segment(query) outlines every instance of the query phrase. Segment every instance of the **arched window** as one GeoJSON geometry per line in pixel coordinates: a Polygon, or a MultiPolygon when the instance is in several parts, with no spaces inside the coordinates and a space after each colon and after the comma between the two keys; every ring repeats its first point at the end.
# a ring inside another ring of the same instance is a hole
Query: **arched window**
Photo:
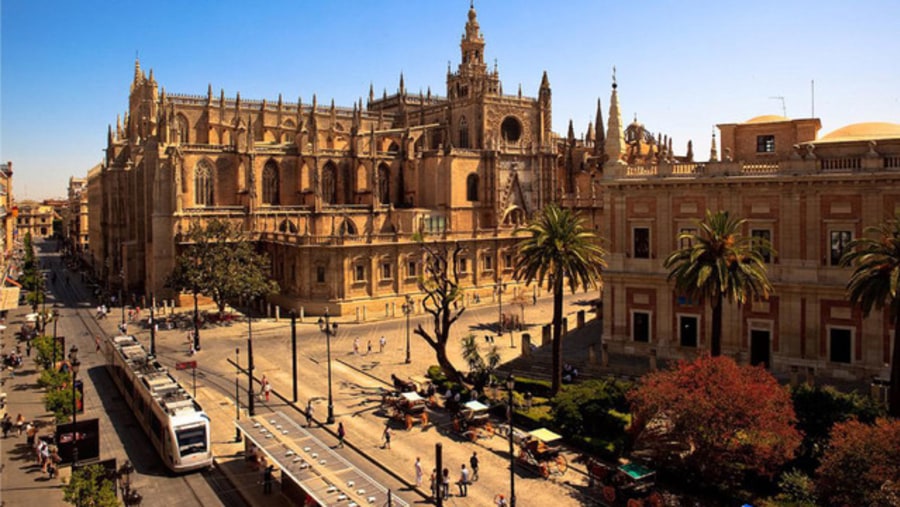
{"type": "Polygon", "coordinates": [[[469,130],[466,118],[462,117],[459,123],[459,148],[469,148],[469,130]]]}
{"type": "Polygon", "coordinates": [[[195,169],[194,178],[195,204],[198,206],[213,206],[213,200],[214,192],[212,174],[212,168],[208,161],[201,160],[195,169]]]}
{"type": "Polygon", "coordinates": [[[339,235],[344,236],[355,236],[358,234],[357,229],[354,223],[349,219],[345,219],[341,224],[339,230],[339,235]]]}
{"type": "Polygon", "coordinates": [[[176,116],[176,126],[178,139],[180,143],[187,144],[189,141],[189,126],[188,121],[184,115],[180,114],[176,116]]]}
{"type": "Polygon", "coordinates": [[[520,139],[522,132],[522,127],[519,121],[514,116],[508,116],[503,121],[501,125],[501,135],[504,140],[510,142],[516,142],[520,139]]]}
{"type": "Polygon", "coordinates": [[[268,161],[265,166],[262,173],[262,200],[263,204],[275,205],[279,205],[279,184],[278,169],[276,163],[273,161],[268,161]]]}
{"type": "Polygon", "coordinates": [[[333,163],[329,162],[324,166],[322,174],[322,199],[327,204],[336,204],[336,168],[333,163]]]}
{"type": "Polygon", "coordinates": [[[379,202],[382,204],[388,204],[391,202],[390,189],[390,168],[383,164],[379,166],[378,175],[378,182],[379,202]]]}
{"type": "Polygon", "coordinates": [[[467,177],[466,190],[466,197],[467,201],[478,201],[478,191],[479,179],[478,175],[473,173],[467,177]]]}

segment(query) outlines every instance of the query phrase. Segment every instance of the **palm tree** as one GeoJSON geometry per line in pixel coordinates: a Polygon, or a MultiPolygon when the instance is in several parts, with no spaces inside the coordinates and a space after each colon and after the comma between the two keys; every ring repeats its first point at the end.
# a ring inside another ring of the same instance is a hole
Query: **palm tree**
{"type": "Polygon", "coordinates": [[[669,270],[668,281],[674,280],[677,291],[693,300],[708,299],[712,306],[711,356],[721,356],[722,308],[725,299],[740,304],[745,303],[752,297],[767,298],[773,289],[768,279],[764,258],[774,252],[769,242],[763,238],[743,236],[740,231],[745,221],[730,216],[727,211],[720,211],[714,214],[707,209],[705,221],[698,222],[698,232],[682,232],[677,239],[684,246],[672,252],[664,262],[664,267],[669,270]]]}
{"type": "Polygon", "coordinates": [[[880,309],[887,307],[894,326],[894,344],[891,362],[889,401],[889,414],[894,417],[900,417],[900,347],[897,343],[900,332],[900,298],[897,293],[900,289],[900,214],[893,219],[879,225],[866,228],[865,232],[876,237],[862,237],[851,241],[841,260],[842,266],[854,266],[854,270],[848,282],[847,287],[851,303],[860,308],[865,316],[869,315],[873,307],[880,309]]]}
{"type": "Polygon", "coordinates": [[[601,270],[606,265],[603,257],[606,253],[599,243],[597,236],[585,227],[582,219],[573,211],[550,204],[535,216],[533,221],[523,230],[529,235],[518,242],[514,278],[529,284],[536,280],[540,286],[546,282],[548,288],[553,294],[553,315],[552,319],[553,339],[552,390],[555,395],[561,387],[562,358],[561,327],[562,320],[564,283],[566,279],[573,294],[580,287],[587,289],[597,286],[601,279],[601,270]]]}

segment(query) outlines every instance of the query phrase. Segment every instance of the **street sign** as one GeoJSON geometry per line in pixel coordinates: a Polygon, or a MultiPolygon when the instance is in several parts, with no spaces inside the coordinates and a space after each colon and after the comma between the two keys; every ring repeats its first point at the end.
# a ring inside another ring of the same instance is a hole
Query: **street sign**
{"type": "Polygon", "coordinates": [[[197,361],[194,360],[192,361],[177,362],[176,364],[176,370],[195,369],[197,368],[197,361]]]}

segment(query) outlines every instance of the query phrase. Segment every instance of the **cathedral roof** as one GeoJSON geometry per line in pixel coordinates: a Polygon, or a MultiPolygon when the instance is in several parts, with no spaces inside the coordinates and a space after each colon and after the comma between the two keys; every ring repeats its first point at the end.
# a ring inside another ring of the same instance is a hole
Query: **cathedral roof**
{"type": "Polygon", "coordinates": [[[828,141],[832,142],[892,138],[900,138],[900,124],[884,122],[865,122],[852,124],[845,126],[833,131],[819,139],[819,141],[828,141]]]}

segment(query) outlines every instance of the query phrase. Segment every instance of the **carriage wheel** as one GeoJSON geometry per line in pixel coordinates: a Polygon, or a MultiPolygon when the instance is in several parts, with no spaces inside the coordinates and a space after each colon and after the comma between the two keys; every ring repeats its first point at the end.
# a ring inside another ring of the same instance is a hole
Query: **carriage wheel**
{"type": "Polygon", "coordinates": [[[646,500],[647,505],[651,507],[664,507],[664,500],[661,494],[657,491],[648,496],[646,500]]]}
{"type": "Polygon", "coordinates": [[[492,437],[494,434],[494,429],[491,423],[489,421],[485,426],[485,430],[488,435],[492,437]]]}
{"type": "Polygon", "coordinates": [[[612,486],[604,486],[602,491],[604,499],[609,503],[615,502],[617,494],[615,488],[612,486]]]}
{"type": "Polygon", "coordinates": [[[548,464],[545,462],[541,462],[539,465],[540,473],[543,478],[548,478],[550,474],[550,470],[548,464]]]}
{"type": "Polygon", "coordinates": [[[643,507],[644,502],[641,500],[636,498],[632,498],[627,501],[627,507],[643,507]]]}
{"type": "Polygon", "coordinates": [[[560,475],[564,474],[567,470],[568,466],[567,459],[561,453],[554,459],[555,465],[557,470],[560,475]]]}

